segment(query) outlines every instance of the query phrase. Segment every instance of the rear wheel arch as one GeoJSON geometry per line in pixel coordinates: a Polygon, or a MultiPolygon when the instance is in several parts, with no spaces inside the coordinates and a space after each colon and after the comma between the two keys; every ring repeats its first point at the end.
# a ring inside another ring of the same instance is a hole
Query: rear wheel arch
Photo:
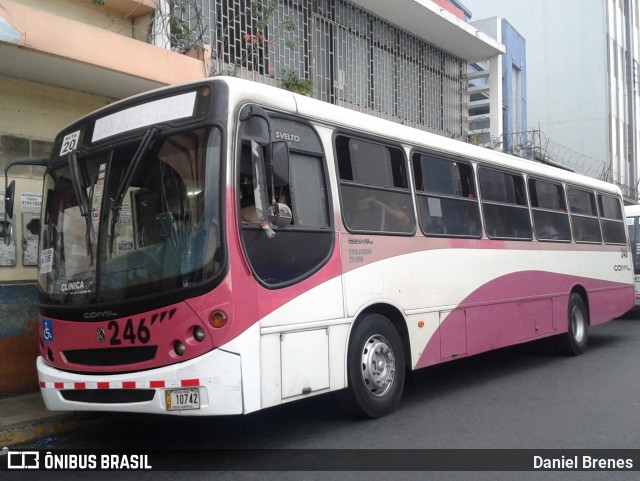
{"type": "Polygon", "coordinates": [[[582,299],[587,311],[588,322],[590,326],[590,311],[589,298],[587,290],[583,286],[578,284],[571,289],[570,296],[575,293],[579,295],[582,299]]]}
{"type": "Polygon", "coordinates": [[[561,354],[575,356],[582,354],[587,348],[590,320],[588,298],[586,291],[581,287],[576,287],[570,292],[567,302],[566,320],[567,324],[567,331],[555,338],[556,348],[561,354]]]}

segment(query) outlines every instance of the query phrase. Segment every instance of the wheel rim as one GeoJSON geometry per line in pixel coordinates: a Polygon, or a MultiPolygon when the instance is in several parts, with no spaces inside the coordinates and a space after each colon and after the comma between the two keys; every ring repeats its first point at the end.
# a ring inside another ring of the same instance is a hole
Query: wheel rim
{"type": "Polygon", "coordinates": [[[586,323],[584,314],[578,306],[574,306],[571,313],[571,330],[574,338],[579,344],[583,341],[585,334],[585,329],[586,323]]]}
{"type": "Polygon", "coordinates": [[[363,347],[361,363],[362,367],[362,374],[365,385],[371,394],[378,397],[384,396],[392,387],[395,376],[395,357],[388,341],[382,335],[373,335],[365,343],[363,347]]]}

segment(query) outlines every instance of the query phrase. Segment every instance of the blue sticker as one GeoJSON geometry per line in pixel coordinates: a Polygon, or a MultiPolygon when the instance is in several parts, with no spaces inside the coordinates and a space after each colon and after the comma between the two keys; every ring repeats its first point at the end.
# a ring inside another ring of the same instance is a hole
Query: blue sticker
{"type": "Polygon", "coordinates": [[[53,333],[52,320],[48,319],[43,319],[42,322],[42,338],[44,342],[49,342],[47,343],[53,342],[53,333]]]}

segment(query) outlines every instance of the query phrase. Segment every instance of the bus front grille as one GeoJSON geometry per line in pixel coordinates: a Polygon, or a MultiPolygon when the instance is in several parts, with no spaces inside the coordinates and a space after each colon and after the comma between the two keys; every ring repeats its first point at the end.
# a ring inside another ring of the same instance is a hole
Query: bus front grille
{"type": "Polygon", "coordinates": [[[65,400],[69,401],[89,403],[102,404],[131,403],[151,401],[154,397],[156,391],[152,389],[85,389],[81,390],[60,390],[60,393],[65,400]]]}
{"type": "Polygon", "coordinates": [[[108,348],[98,349],[91,349],[71,350],[63,351],[64,356],[68,362],[79,365],[92,366],[109,366],[133,364],[151,360],[156,356],[157,346],[144,346],[142,347],[108,348]]]}

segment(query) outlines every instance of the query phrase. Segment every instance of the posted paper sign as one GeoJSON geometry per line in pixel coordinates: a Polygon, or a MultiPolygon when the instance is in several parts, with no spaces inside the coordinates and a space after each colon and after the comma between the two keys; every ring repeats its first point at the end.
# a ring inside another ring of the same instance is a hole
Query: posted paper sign
{"type": "Polygon", "coordinates": [[[42,193],[23,192],[21,195],[21,205],[22,211],[40,211],[42,200],[42,193]]]}

